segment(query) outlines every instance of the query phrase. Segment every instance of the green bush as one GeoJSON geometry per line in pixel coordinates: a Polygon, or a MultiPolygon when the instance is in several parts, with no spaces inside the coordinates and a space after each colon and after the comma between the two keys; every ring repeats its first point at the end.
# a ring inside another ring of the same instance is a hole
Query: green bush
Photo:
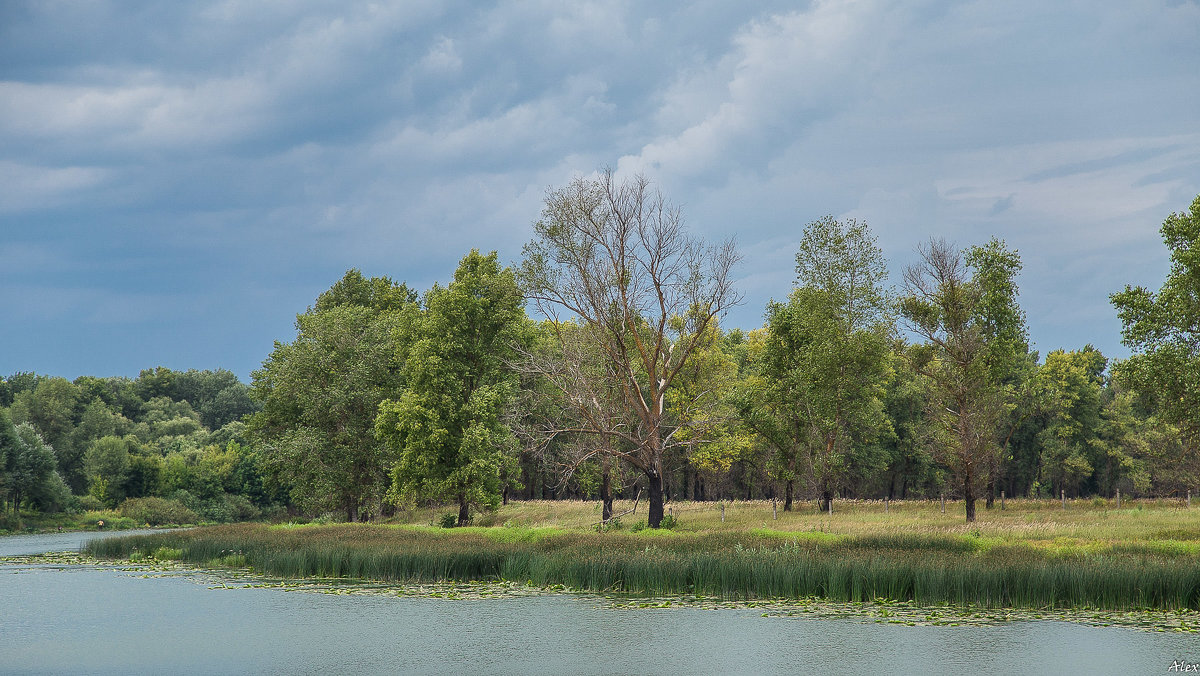
{"type": "Polygon", "coordinates": [[[105,506],[102,501],[90,494],[86,494],[79,497],[79,507],[81,511],[88,512],[101,511],[105,509],[105,506]]]}
{"type": "Polygon", "coordinates": [[[443,528],[454,528],[458,522],[458,514],[455,512],[448,512],[441,515],[439,519],[439,525],[443,528]]]}
{"type": "Polygon", "coordinates": [[[198,515],[193,511],[178,501],[155,497],[126,499],[118,508],[121,515],[132,518],[137,522],[156,526],[168,524],[193,524],[199,521],[198,515]]]}
{"type": "Polygon", "coordinates": [[[661,520],[659,528],[669,530],[674,529],[678,524],[676,517],[672,514],[667,514],[661,520]]]}

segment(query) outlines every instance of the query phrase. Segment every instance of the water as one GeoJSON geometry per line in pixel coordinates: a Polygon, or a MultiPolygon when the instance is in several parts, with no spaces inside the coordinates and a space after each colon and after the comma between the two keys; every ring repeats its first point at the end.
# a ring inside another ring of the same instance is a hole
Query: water
{"type": "Polygon", "coordinates": [[[164,532],[170,529],[143,529],[139,530],[115,531],[85,531],[6,536],[0,537],[0,557],[32,555],[50,552],[79,552],[84,543],[94,539],[126,535],[164,532]]]}
{"type": "Polygon", "coordinates": [[[813,620],[763,616],[756,609],[614,609],[595,599],[565,595],[474,600],[332,595],[271,589],[210,589],[213,578],[205,574],[143,578],[144,573],[82,566],[0,566],[0,672],[7,673],[504,673],[652,673],[685,674],[732,673],[835,673],[956,674],[982,671],[996,673],[1155,673],[1167,671],[1174,661],[1200,662],[1200,642],[1189,636],[1051,622],[1023,622],[987,627],[915,627],[869,624],[851,620],[813,620]]]}

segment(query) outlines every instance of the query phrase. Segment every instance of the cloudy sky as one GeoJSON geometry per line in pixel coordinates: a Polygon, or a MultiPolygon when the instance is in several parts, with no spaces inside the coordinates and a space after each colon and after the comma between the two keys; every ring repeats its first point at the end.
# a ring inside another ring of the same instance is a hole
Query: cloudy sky
{"type": "Polygon", "coordinates": [[[208,2],[0,1],[0,375],[26,370],[55,375],[136,375],[142,367],[229,368],[246,380],[278,341],[294,338],[293,318],[352,266],[424,289],[450,277],[457,262],[472,246],[518,262],[547,189],[603,167],[646,174],[682,209],[693,232],[713,241],[735,235],[744,260],[738,273],[745,303],[725,319],[725,326],[760,327],[766,301],[788,295],[802,226],[827,214],[867,220],[891,264],[895,283],[920,242],[939,236],[965,247],[998,235],[1022,254],[1021,296],[1036,347],[1043,352],[1093,343],[1109,355],[1126,355],[1107,295],[1130,282],[1158,288],[1168,263],[1157,229],[1168,213],[1185,210],[1200,191],[1200,7],[1196,0],[1071,1],[621,2],[321,2],[234,0],[208,2]]]}

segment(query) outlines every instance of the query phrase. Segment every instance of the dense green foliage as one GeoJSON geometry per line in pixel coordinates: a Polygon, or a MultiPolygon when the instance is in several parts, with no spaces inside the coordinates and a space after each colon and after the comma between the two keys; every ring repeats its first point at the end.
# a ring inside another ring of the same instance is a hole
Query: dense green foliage
{"type": "Polygon", "coordinates": [[[137,379],[81,377],[74,381],[19,372],[3,380],[10,407],[0,409],[0,499],[11,516],[3,519],[0,528],[12,529],[22,526],[21,509],[30,515],[118,508],[124,500],[152,496],[169,497],[192,510],[192,520],[234,520],[283,506],[262,481],[258,457],[245,439],[240,418],[256,409],[247,387],[228,371],[174,371],[160,367],[143,371],[137,379]]]}

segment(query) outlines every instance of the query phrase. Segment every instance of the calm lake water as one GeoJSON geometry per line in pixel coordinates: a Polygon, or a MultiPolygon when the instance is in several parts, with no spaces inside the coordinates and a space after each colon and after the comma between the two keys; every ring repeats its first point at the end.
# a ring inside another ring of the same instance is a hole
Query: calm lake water
{"type": "MultiPolygon", "coordinates": [[[[143,578],[144,573],[82,566],[0,565],[0,673],[181,673],[659,673],[676,674],[753,673],[955,674],[968,673],[1166,673],[1174,661],[1200,662],[1200,641],[1190,636],[1078,625],[1064,622],[1022,622],[988,627],[915,627],[869,624],[856,621],[764,617],[755,609],[614,609],[595,599],[566,595],[469,600],[371,596],[339,596],[278,589],[210,589],[214,578],[202,573],[143,578]]],[[[18,547],[0,538],[0,553],[18,547]]],[[[45,551],[79,548],[52,544],[45,551]]]]}

